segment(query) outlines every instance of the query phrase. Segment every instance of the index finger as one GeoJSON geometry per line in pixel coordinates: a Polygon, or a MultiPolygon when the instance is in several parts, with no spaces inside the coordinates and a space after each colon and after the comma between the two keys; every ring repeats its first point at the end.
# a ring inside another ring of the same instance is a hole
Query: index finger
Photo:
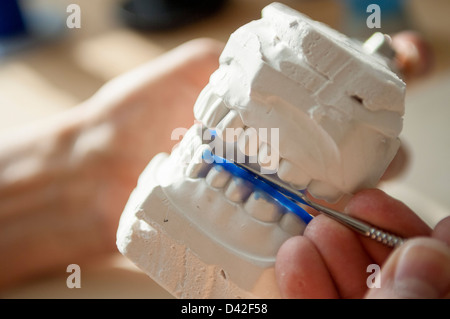
{"type": "MultiPolygon", "coordinates": [[[[345,207],[344,211],[350,215],[374,225],[376,227],[405,238],[420,236],[430,236],[431,230],[421,218],[417,215],[406,205],[402,202],[391,197],[382,191],[377,189],[367,189],[359,192],[352,197],[345,207]]],[[[391,252],[390,248],[382,245],[369,238],[361,237],[361,241],[370,256],[377,262],[381,264],[391,252]]]]}

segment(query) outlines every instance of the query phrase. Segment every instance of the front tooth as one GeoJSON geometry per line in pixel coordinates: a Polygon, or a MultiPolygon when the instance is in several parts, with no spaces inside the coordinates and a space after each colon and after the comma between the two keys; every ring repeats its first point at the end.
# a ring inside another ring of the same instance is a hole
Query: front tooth
{"type": "Polygon", "coordinates": [[[228,108],[220,97],[215,97],[216,99],[208,103],[202,114],[195,114],[196,118],[200,120],[206,127],[210,128],[214,128],[226,115],[229,111],[228,108]]]}
{"type": "Polygon", "coordinates": [[[199,121],[202,116],[203,116],[207,109],[209,105],[208,103],[210,99],[211,99],[213,94],[211,89],[210,84],[207,84],[200,93],[194,105],[193,111],[195,116],[199,121]]]}
{"type": "Polygon", "coordinates": [[[278,177],[285,182],[291,184],[294,188],[299,189],[305,189],[308,185],[310,183],[311,179],[303,170],[288,160],[284,159],[281,159],[280,164],[278,170],[278,177]]]}
{"type": "Polygon", "coordinates": [[[278,149],[277,151],[274,147],[273,149],[269,144],[262,142],[260,148],[259,147],[258,158],[258,162],[261,167],[261,171],[263,174],[267,174],[276,173],[278,169],[279,165],[279,158],[280,160],[278,149]]]}
{"type": "Polygon", "coordinates": [[[259,220],[265,222],[275,222],[279,220],[282,215],[282,208],[269,198],[268,195],[262,192],[257,191],[252,193],[247,201],[244,206],[246,210],[250,215],[259,220]]]}
{"type": "Polygon", "coordinates": [[[180,163],[187,165],[190,163],[196,151],[202,144],[202,139],[201,126],[197,125],[193,125],[185,134],[183,138],[179,144],[178,151],[180,155],[180,163]]]}
{"type": "Polygon", "coordinates": [[[219,165],[214,165],[214,167],[210,169],[206,177],[206,180],[207,184],[214,188],[218,188],[219,189],[225,187],[232,175],[221,166],[219,165]]]}
{"type": "Polygon", "coordinates": [[[341,191],[338,190],[338,189],[331,185],[322,181],[317,180],[313,180],[309,185],[308,188],[308,192],[314,197],[318,199],[322,199],[327,201],[331,203],[338,201],[341,196],[343,195],[341,191]]]}
{"type": "Polygon", "coordinates": [[[238,140],[239,136],[243,134],[244,128],[245,126],[238,112],[231,109],[219,123],[216,128],[217,132],[222,135],[222,140],[226,142],[235,142],[238,140]]]}
{"type": "Polygon", "coordinates": [[[199,96],[194,106],[194,114],[195,118],[203,123],[206,127],[210,128],[214,128],[224,117],[229,111],[222,99],[213,93],[208,84],[202,91],[199,96]]]}
{"type": "Polygon", "coordinates": [[[211,150],[210,146],[206,144],[202,144],[195,152],[193,157],[186,170],[185,174],[190,178],[198,178],[206,176],[206,175],[211,167],[211,164],[206,162],[203,158],[203,154],[205,151],[210,152],[211,152],[211,150]]]}
{"type": "Polygon", "coordinates": [[[205,115],[203,122],[208,128],[214,128],[226,115],[229,111],[229,110],[225,105],[222,100],[223,99],[218,98],[209,108],[207,113],[205,115]]]}
{"type": "Polygon", "coordinates": [[[234,176],[228,185],[225,192],[225,196],[232,201],[238,203],[243,202],[250,194],[252,190],[251,184],[248,182],[242,179],[234,176]]]}
{"type": "Polygon", "coordinates": [[[279,224],[282,229],[286,232],[293,236],[295,236],[303,234],[306,224],[296,215],[294,213],[288,212],[289,213],[285,213],[281,219],[279,224]]]}

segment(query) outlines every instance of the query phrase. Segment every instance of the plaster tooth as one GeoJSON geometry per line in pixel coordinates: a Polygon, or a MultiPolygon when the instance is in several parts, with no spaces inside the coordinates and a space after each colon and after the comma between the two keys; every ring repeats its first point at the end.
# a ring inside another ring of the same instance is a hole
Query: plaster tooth
{"type": "MultiPolygon", "coordinates": [[[[187,166],[192,160],[197,149],[203,144],[202,137],[201,126],[196,124],[195,124],[185,133],[182,139],[178,144],[177,151],[180,156],[179,161],[183,164],[187,166]]],[[[175,138],[175,136],[172,137],[175,138]]]]}
{"type": "Polygon", "coordinates": [[[252,191],[252,185],[248,182],[240,178],[236,177],[232,177],[232,178],[227,187],[225,191],[225,196],[232,201],[238,203],[244,202],[249,196],[252,191]]]}
{"type": "Polygon", "coordinates": [[[209,171],[206,177],[206,183],[212,187],[215,188],[220,189],[225,187],[229,181],[232,175],[221,166],[219,165],[214,165],[209,171]]]}
{"type": "Polygon", "coordinates": [[[283,210],[278,204],[271,199],[268,195],[263,192],[255,191],[250,196],[246,202],[244,206],[246,211],[252,216],[257,219],[263,222],[277,222],[281,218],[283,210]]]}
{"type": "Polygon", "coordinates": [[[291,162],[285,159],[281,159],[277,174],[280,179],[287,183],[291,185],[295,188],[300,190],[306,188],[311,181],[311,177],[306,174],[302,169],[291,162]]]}
{"type": "Polygon", "coordinates": [[[340,199],[339,198],[344,194],[335,187],[327,183],[317,180],[313,180],[308,186],[308,192],[314,197],[318,199],[322,199],[327,201],[331,203],[338,201],[340,199]]]}
{"type": "Polygon", "coordinates": [[[214,128],[226,115],[229,111],[229,108],[225,104],[222,99],[213,93],[209,85],[207,85],[202,91],[199,96],[194,106],[194,115],[196,119],[203,123],[206,127],[210,128],[214,128]]]}
{"type": "Polygon", "coordinates": [[[210,85],[208,84],[207,84],[200,93],[194,105],[193,111],[196,119],[201,120],[201,119],[207,111],[209,103],[213,100],[216,96],[213,92],[210,85]]]}
{"type": "Polygon", "coordinates": [[[236,142],[243,133],[245,126],[238,112],[231,109],[225,116],[218,124],[216,127],[217,132],[221,137],[224,142],[236,142]]]}
{"type": "Polygon", "coordinates": [[[279,223],[280,227],[286,232],[293,236],[302,235],[306,226],[306,225],[298,216],[293,213],[289,212],[286,212],[282,217],[279,223]]]}
{"type": "Polygon", "coordinates": [[[203,158],[203,153],[206,151],[210,152],[211,148],[207,145],[206,144],[202,144],[195,152],[193,157],[191,161],[187,167],[185,173],[187,177],[192,178],[198,178],[205,177],[211,167],[211,164],[206,162],[203,158]]]}

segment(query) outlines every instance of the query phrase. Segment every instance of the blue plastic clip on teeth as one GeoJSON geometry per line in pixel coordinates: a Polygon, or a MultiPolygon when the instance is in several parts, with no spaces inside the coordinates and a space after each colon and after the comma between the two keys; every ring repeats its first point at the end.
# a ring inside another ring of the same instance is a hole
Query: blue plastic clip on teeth
{"type": "MultiPolygon", "coordinates": [[[[211,151],[205,150],[203,154],[203,159],[208,163],[213,163],[222,167],[233,175],[249,182],[252,184],[255,190],[263,191],[287,210],[295,214],[307,224],[314,218],[302,208],[284,195],[280,190],[278,185],[273,184],[269,181],[263,180],[256,175],[242,167],[238,165],[234,162],[213,154],[211,151]]],[[[290,197],[295,196],[297,201],[306,205],[308,204],[301,198],[290,193],[290,197]]]]}

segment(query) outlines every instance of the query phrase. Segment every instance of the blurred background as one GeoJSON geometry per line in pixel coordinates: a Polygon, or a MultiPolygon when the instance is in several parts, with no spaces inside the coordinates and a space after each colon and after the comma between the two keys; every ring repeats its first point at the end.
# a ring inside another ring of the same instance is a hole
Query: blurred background
{"type": "MultiPolygon", "coordinates": [[[[96,92],[105,82],[191,39],[202,37],[210,37],[226,42],[230,34],[243,24],[260,17],[261,9],[273,1],[259,0],[184,1],[168,0],[21,0],[1,0],[0,9],[0,134],[9,134],[10,131],[76,106],[96,92]],[[66,19],[76,11],[67,11],[73,3],[79,6],[81,21],[80,27],[68,28],[66,19]]],[[[405,202],[419,213],[431,226],[450,212],[450,169],[450,127],[447,122],[450,117],[450,36],[450,0],[367,1],[363,0],[291,0],[282,2],[352,37],[364,39],[374,31],[366,28],[367,4],[378,3],[381,8],[381,32],[392,33],[405,29],[417,30],[425,36],[431,45],[435,56],[434,68],[428,76],[408,85],[405,124],[402,138],[412,151],[412,160],[407,170],[399,180],[381,185],[387,192],[405,202]]],[[[109,260],[95,262],[89,269],[83,270],[83,289],[68,289],[65,282],[67,274],[40,280],[4,293],[1,297],[75,298],[80,297],[119,298],[140,298],[169,297],[166,293],[118,254],[109,260]]]]}

